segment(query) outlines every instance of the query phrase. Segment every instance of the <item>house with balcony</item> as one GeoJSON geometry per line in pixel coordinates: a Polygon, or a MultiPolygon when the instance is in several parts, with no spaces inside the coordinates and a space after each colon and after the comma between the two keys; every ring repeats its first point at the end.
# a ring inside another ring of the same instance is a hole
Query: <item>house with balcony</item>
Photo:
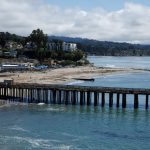
{"type": "Polygon", "coordinates": [[[22,49],[23,47],[23,45],[16,42],[10,41],[8,41],[5,46],[6,48],[11,50],[22,49]]]}

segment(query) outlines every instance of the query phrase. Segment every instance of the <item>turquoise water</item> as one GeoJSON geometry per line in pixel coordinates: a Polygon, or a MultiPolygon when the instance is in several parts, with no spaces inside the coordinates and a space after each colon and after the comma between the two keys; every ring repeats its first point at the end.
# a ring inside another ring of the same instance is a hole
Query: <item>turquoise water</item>
{"type": "Polygon", "coordinates": [[[7,150],[20,150],[31,150],[29,149],[41,150],[50,149],[55,150],[60,149],[67,150],[86,149],[93,150],[93,149],[97,150],[102,149],[102,150],[115,149],[121,150],[131,149],[142,150],[140,149],[148,150],[150,146],[150,130],[149,126],[150,122],[150,111],[141,110],[133,111],[135,110],[110,109],[95,107],[63,106],[51,106],[23,105],[11,105],[11,108],[8,105],[0,109],[0,148],[7,150]]]}
{"type": "MultiPolygon", "coordinates": [[[[142,150],[140,149],[149,150],[150,148],[150,110],[145,110],[141,102],[140,109],[136,110],[133,109],[133,106],[128,105],[127,109],[123,109],[114,107],[110,110],[106,103],[106,108],[90,106],[92,107],[82,106],[83,107],[77,106],[51,105],[46,105],[40,106],[36,104],[20,104],[18,103],[12,104],[8,102],[0,105],[0,150],[69,150],[124,150],[128,149],[135,150],[142,150]]],[[[134,74],[122,74],[105,76],[96,78],[95,82],[83,82],[77,84],[95,86],[93,85],[106,86],[127,87],[150,88],[150,84],[149,82],[150,76],[149,72],[141,72],[134,74]]],[[[90,59],[95,59],[95,64],[98,65],[100,64],[102,60],[94,57],[90,57],[90,59]]],[[[150,60],[143,58],[146,64],[150,64],[150,60]]],[[[109,57],[104,57],[105,61],[110,61],[109,57]]],[[[112,62],[116,60],[116,57],[112,58],[111,56],[112,62]]],[[[129,96],[127,104],[129,104],[131,97],[129,96]]],[[[141,57],[138,59],[142,59],[141,57]]],[[[144,100],[144,98],[140,97],[144,100]]]]}

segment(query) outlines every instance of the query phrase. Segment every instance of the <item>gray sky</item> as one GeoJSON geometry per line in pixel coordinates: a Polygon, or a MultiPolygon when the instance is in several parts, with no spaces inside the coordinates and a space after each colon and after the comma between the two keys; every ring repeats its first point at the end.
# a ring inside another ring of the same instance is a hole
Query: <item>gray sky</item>
{"type": "Polygon", "coordinates": [[[56,35],[63,36],[78,37],[94,39],[101,40],[125,42],[140,43],[150,43],[150,35],[149,31],[150,23],[150,7],[149,2],[145,1],[136,0],[112,0],[110,4],[107,0],[104,2],[101,0],[72,0],[72,2],[69,0],[6,0],[0,0],[0,31],[15,33],[21,35],[29,35],[33,29],[39,28],[49,35],[56,35]]]}

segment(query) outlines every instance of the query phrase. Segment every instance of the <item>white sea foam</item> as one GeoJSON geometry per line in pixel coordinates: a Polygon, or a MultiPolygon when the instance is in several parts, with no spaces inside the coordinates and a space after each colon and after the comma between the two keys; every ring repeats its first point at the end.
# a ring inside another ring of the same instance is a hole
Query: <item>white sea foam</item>
{"type": "Polygon", "coordinates": [[[29,131],[21,127],[14,125],[16,126],[14,126],[9,129],[13,130],[25,132],[29,132],[29,131]]]}
{"type": "Polygon", "coordinates": [[[72,138],[72,142],[83,140],[89,138],[87,136],[83,136],[75,135],[64,132],[64,133],[61,134],[64,136],[66,136],[72,138]]]}
{"type": "Polygon", "coordinates": [[[44,103],[38,103],[37,105],[41,106],[46,104],[44,103]]]}
{"type": "Polygon", "coordinates": [[[72,147],[70,146],[62,145],[60,148],[60,150],[68,150],[72,147]]]}
{"type": "Polygon", "coordinates": [[[3,99],[0,103],[0,108],[6,107],[17,106],[15,105],[25,106],[29,104],[26,103],[16,102],[12,102],[5,100],[7,101],[3,101],[3,99]]]}
{"type": "Polygon", "coordinates": [[[84,81],[76,81],[68,83],[65,85],[72,85],[84,83],[84,81]]]}
{"type": "Polygon", "coordinates": [[[105,67],[116,68],[116,66],[114,65],[108,64],[107,63],[105,67]]]}
{"type": "Polygon", "coordinates": [[[10,136],[1,136],[0,134],[0,140],[1,140],[8,143],[10,141],[12,142],[14,140],[19,143],[22,142],[29,144],[30,147],[31,145],[31,148],[38,148],[45,149],[60,150],[58,149],[63,150],[68,150],[73,146],[71,145],[63,144],[63,142],[58,140],[41,139],[26,137],[12,136],[14,137],[10,136]]]}
{"type": "Polygon", "coordinates": [[[50,111],[54,111],[59,112],[60,111],[64,111],[64,109],[58,108],[48,108],[45,110],[50,111]]]}
{"type": "Polygon", "coordinates": [[[10,105],[6,104],[2,104],[4,105],[0,105],[0,108],[8,107],[10,105]]]}

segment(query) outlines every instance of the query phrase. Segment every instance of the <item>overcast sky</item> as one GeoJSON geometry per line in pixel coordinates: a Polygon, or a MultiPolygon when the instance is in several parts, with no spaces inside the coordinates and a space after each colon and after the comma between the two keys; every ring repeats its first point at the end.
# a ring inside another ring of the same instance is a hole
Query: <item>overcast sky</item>
{"type": "Polygon", "coordinates": [[[74,37],[78,37],[94,39],[101,40],[138,43],[150,43],[150,0],[0,0],[0,31],[15,33],[21,35],[28,35],[35,29],[39,28],[49,35],[54,35],[74,37]]]}

